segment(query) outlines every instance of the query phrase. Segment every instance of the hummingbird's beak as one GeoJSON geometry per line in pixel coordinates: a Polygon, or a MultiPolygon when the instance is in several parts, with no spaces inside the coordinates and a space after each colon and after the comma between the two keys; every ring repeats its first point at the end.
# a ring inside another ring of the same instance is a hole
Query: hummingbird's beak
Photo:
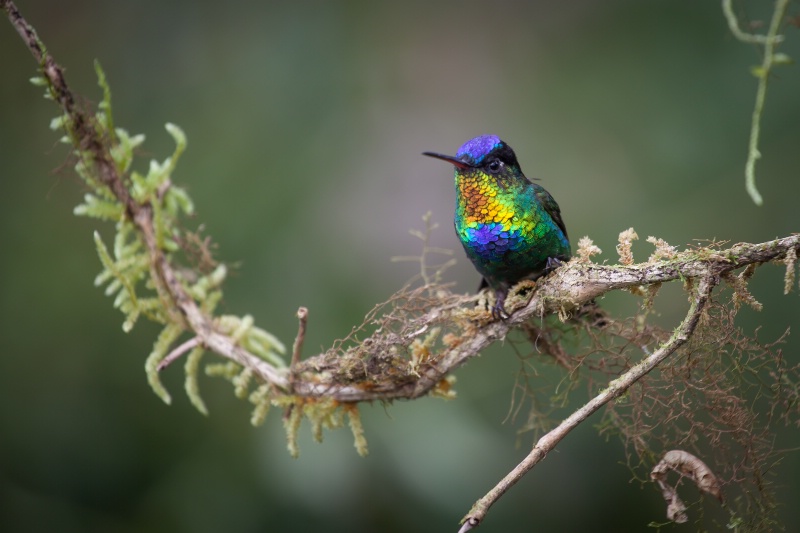
{"type": "Polygon", "coordinates": [[[423,156],[424,155],[443,160],[448,162],[452,164],[458,168],[465,169],[470,168],[470,165],[459,159],[453,156],[446,155],[432,152],[423,152],[423,156]]]}

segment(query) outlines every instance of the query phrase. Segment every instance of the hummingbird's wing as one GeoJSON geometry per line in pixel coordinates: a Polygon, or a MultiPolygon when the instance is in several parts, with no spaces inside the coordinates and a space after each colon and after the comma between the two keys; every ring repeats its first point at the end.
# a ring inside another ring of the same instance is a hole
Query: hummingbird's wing
{"type": "Polygon", "coordinates": [[[553,220],[561,230],[567,240],[569,239],[566,228],[561,215],[560,208],[549,192],[537,184],[533,184],[535,188],[537,197],[553,220]]]}

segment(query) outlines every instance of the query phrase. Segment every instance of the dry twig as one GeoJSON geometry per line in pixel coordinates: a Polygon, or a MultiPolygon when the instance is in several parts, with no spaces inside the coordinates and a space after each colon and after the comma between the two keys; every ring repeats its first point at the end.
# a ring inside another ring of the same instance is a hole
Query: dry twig
{"type": "Polygon", "coordinates": [[[548,454],[567,435],[579,424],[606,404],[622,395],[635,383],[656,367],[685,343],[691,336],[699,321],[704,308],[717,281],[713,275],[708,275],[699,279],[695,295],[685,318],[670,338],[649,356],[611,382],[606,389],[601,392],[567,418],[555,428],[539,439],[531,452],[485,496],[478,500],[464,519],[459,533],[464,533],[480,525],[489,509],[500,497],[548,454]]]}

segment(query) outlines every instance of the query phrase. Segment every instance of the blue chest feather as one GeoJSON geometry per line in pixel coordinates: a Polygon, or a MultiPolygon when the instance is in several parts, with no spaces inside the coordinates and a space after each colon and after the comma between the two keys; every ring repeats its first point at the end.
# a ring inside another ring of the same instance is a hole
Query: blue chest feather
{"type": "Polygon", "coordinates": [[[487,261],[494,261],[502,259],[509,251],[517,251],[523,249],[526,243],[519,230],[507,230],[502,223],[491,222],[487,224],[478,223],[476,227],[464,228],[463,235],[467,238],[461,242],[472,250],[480,258],[487,261]]]}

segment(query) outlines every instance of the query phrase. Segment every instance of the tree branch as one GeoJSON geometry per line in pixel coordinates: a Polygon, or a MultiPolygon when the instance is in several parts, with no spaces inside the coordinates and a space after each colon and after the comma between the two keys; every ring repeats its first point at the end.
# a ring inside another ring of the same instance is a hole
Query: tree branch
{"type": "MultiPolygon", "coordinates": [[[[800,234],[758,244],[739,244],[724,250],[703,250],[680,252],[675,258],[626,266],[607,266],[573,260],[545,279],[537,281],[536,290],[526,305],[513,312],[507,321],[484,322],[469,330],[455,346],[447,347],[429,360],[419,376],[407,375],[388,380],[383,376],[366,376],[362,382],[339,383],[328,375],[319,373],[321,369],[331,370],[332,359],[329,353],[319,355],[303,362],[302,366],[311,372],[298,374],[294,393],[312,397],[331,397],[340,401],[364,401],[400,398],[410,399],[426,394],[447,375],[496,341],[504,339],[511,329],[529,320],[550,314],[575,312],[584,304],[612,290],[629,289],[677,280],[699,280],[718,277],[746,266],[784,259],[789,250],[797,250],[800,245],[800,234]]],[[[455,320],[474,306],[475,298],[464,297],[455,305],[444,305],[430,310],[404,328],[410,332],[407,338],[397,338],[397,333],[379,331],[363,341],[362,346],[381,348],[408,345],[448,320],[455,320]]],[[[379,357],[385,354],[369,349],[362,357],[379,357]]]]}
{"type": "Polygon", "coordinates": [[[691,336],[696,327],[713,288],[719,281],[719,276],[709,273],[699,279],[699,283],[686,316],[670,338],[653,353],[616,379],[609,383],[608,387],[560,423],[557,427],[541,437],[526,458],[520,463],[483,497],[475,503],[469,513],[463,520],[459,533],[464,533],[480,525],[490,508],[499,498],[547,455],[565,437],[582,422],[606,404],[622,395],[634,384],[682,346],[691,336]]]}
{"type": "Polygon", "coordinates": [[[164,300],[172,303],[172,309],[180,315],[186,326],[197,335],[199,344],[218,354],[254,371],[265,380],[282,389],[287,389],[288,381],[286,373],[238,346],[231,337],[218,332],[211,317],[201,311],[192,297],[188,294],[163,250],[159,245],[154,226],[154,213],[151,205],[138,203],[130,194],[123,176],[118,170],[110,154],[107,140],[102,137],[95,125],[95,118],[75,105],[76,99],[68,86],[61,67],[54,60],[39,39],[34,29],[22,16],[14,3],[9,0],[0,0],[0,5],[8,14],[10,20],[41,67],[41,73],[46,79],[52,95],[69,119],[66,126],[74,146],[84,153],[91,154],[96,176],[124,206],[127,217],[134,222],[146,245],[151,261],[150,268],[159,293],[164,300]]]}
{"type": "Polygon", "coordinates": [[[41,68],[55,99],[69,119],[67,128],[75,146],[90,155],[98,178],[124,206],[126,215],[136,226],[148,251],[151,272],[161,299],[169,304],[170,310],[197,338],[197,344],[248,369],[276,390],[302,397],[331,399],[340,402],[351,402],[415,398],[431,392],[451,372],[498,340],[504,339],[511,329],[532,318],[554,313],[572,313],[584,304],[612,290],[628,289],[676,280],[706,279],[710,276],[717,277],[745,266],[783,259],[789,251],[800,249],[800,234],[758,244],[739,244],[724,250],[706,248],[678,253],[672,258],[631,265],[606,266],[592,263],[587,259],[575,259],[536,284],[536,290],[528,302],[514,311],[506,321],[488,321],[488,315],[474,315],[475,297],[447,295],[440,305],[427,306],[422,314],[407,321],[401,333],[379,330],[361,342],[357,353],[360,363],[368,367],[375,360],[394,371],[389,373],[373,372],[369,368],[356,376],[343,365],[354,363],[343,352],[333,349],[298,363],[290,381],[288,369],[279,368],[241,347],[234,338],[221,332],[212,316],[202,311],[186,290],[169,258],[160,245],[154,227],[154,213],[151,204],[137,202],[129,192],[125,178],[118,170],[110,155],[108,140],[102,137],[93,117],[75,104],[76,99],[66,83],[62,69],[45,49],[35,32],[10,0],[0,0],[1,5],[41,68]],[[395,361],[390,351],[397,347],[407,350],[439,327],[454,321],[460,322],[458,339],[447,344],[421,364],[419,369],[408,368],[407,361],[395,361]]]}
{"type": "MultiPolygon", "coordinates": [[[[406,287],[368,315],[365,325],[351,333],[350,345],[337,341],[328,351],[301,361],[300,356],[306,325],[305,309],[299,312],[300,325],[289,368],[281,367],[280,359],[268,361],[243,347],[239,337],[221,326],[222,319],[197,302],[186,278],[167,249],[163,233],[159,233],[157,201],[132,195],[131,179],[111,155],[113,132],[106,132],[95,116],[78,106],[60,68],[10,0],[0,0],[0,4],[39,64],[50,93],[65,114],[64,127],[83,164],[90,168],[93,177],[122,207],[118,212],[134,228],[148,254],[141,269],[149,272],[160,302],[165,306],[166,322],[162,354],[187,330],[193,337],[170,351],[167,357],[150,359],[161,370],[183,354],[200,346],[246,369],[237,378],[237,389],[245,398],[251,377],[257,377],[260,386],[250,397],[263,415],[270,400],[288,410],[286,425],[290,444],[302,417],[316,409],[316,429],[336,425],[331,413],[343,405],[360,450],[367,451],[355,402],[415,398],[428,394],[449,394],[449,374],[518,327],[553,313],[565,318],[607,292],[623,289],[642,294],[641,289],[680,279],[693,288],[692,303],[681,325],[656,351],[609,383],[608,387],[539,440],[529,455],[474,506],[463,521],[462,533],[480,525],[492,504],[548,454],[571,430],[602,407],[626,392],[630,387],[681,347],[692,335],[714,287],[725,279],[748,301],[744,282],[756,266],[769,262],[784,262],[787,266],[786,287],[792,284],[800,234],[758,244],[738,244],[726,249],[707,247],[676,252],[663,242],[653,239],[658,251],[646,262],[632,265],[632,256],[620,259],[625,264],[610,266],[591,263],[588,250],[543,279],[518,285],[507,300],[508,320],[494,320],[488,311],[475,307],[479,297],[455,295],[425,275],[426,263],[422,260],[424,286],[413,289],[406,287]],[[371,334],[358,338],[366,326],[376,326],[371,334]],[[746,275],[734,278],[731,273],[744,267],[746,275]]],[[[168,180],[158,190],[162,199],[172,185],[168,180]]],[[[623,247],[630,253],[630,241],[623,247]]]]}

